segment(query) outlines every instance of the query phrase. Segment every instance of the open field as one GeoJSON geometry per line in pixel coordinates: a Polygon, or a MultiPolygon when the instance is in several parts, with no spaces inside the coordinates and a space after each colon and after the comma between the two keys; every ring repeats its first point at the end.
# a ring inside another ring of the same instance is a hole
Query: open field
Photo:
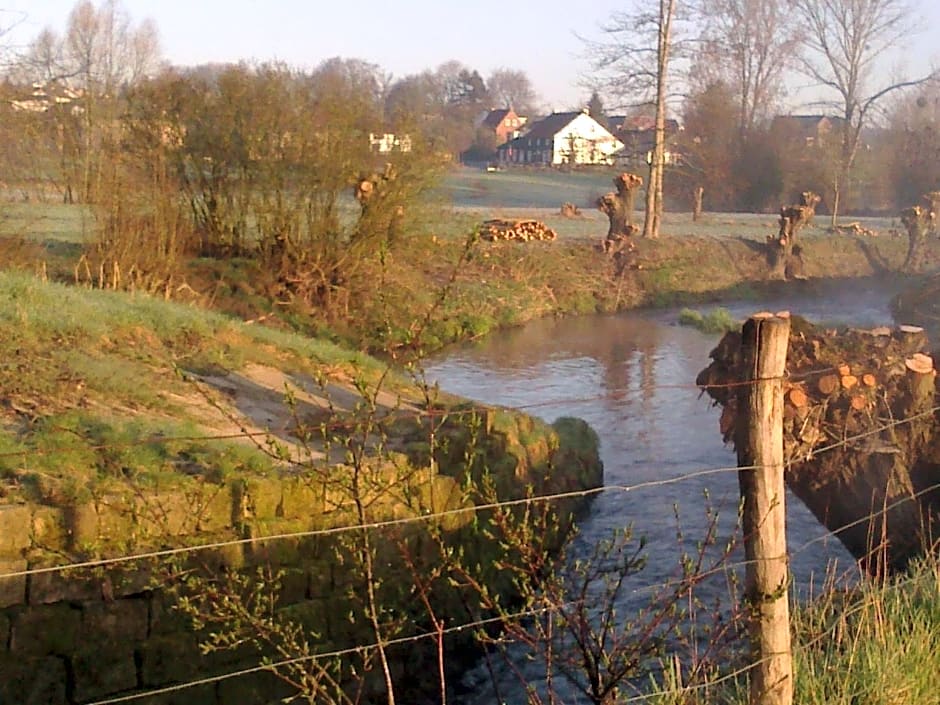
{"type": "MultiPolygon", "coordinates": [[[[534,218],[541,220],[557,231],[560,237],[605,237],[608,221],[593,205],[597,198],[612,189],[611,179],[620,171],[613,169],[567,172],[545,169],[516,169],[494,172],[464,167],[452,171],[445,179],[442,196],[452,204],[456,212],[471,219],[481,220],[489,217],[534,218]],[[575,203],[582,211],[582,218],[566,219],[558,213],[563,202],[575,203]]],[[[698,223],[693,222],[689,212],[666,212],[663,222],[663,233],[672,236],[699,236],[742,237],[761,240],[778,230],[777,213],[710,213],[706,211],[698,223]]],[[[897,218],[859,218],[844,216],[842,222],[859,222],[864,226],[882,234],[902,228],[897,218]]],[[[805,230],[805,234],[824,234],[828,225],[828,216],[818,216],[814,224],[805,230]]],[[[642,191],[637,198],[637,221],[642,222],[642,191]]]]}
{"type": "Polygon", "coordinates": [[[95,224],[89,208],[79,205],[70,205],[58,203],[20,202],[0,204],[0,235],[43,242],[49,240],[72,243],[82,243],[95,224]]]}
{"type": "MultiPolygon", "coordinates": [[[[511,170],[495,172],[462,167],[448,174],[434,202],[428,205],[432,222],[431,231],[440,236],[462,236],[471,231],[477,223],[488,218],[539,219],[556,231],[560,238],[602,239],[607,233],[607,218],[592,206],[596,198],[611,190],[611,179],[618,171],[613,169],[567,172],[552,170],[511,170]],[[560,205],[566,201],[576,204],[583,211],[579,218],[566,218],[560,215],[560,205]],[[441,219],[441,210],[451,213],[441,219]]],[[[95,226],[94,217],[86,206],[35,201],[0,203],[0,236],[21,238],[31,242],[85,243],[95,226]]],[[[693,222],[689,212],[666,212],[663,221],[663,235],[674,236],[727,237],[761,240],[778,230],[777,214],[729,213],[706,212],[698,222],[693,222]]],[[[841,222],[857,222],[883,235],[903,230],[897,218],[855,218],[847,215],[841,222]]],[[[828,222],[827,216],[818,216],[814,224],[804,231],[805,235],[825,235],[828,222]]],[[[637,197],[637,222],[642,223],[642,192],[637,197]]],[[[356,211],[356,204],[351,198],[343,205],[343,213],[356,211]]]]}

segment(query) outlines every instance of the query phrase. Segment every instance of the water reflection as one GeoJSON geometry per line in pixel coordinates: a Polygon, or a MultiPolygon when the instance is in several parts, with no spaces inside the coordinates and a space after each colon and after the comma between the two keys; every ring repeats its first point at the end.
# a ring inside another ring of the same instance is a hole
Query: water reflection
{"type": "MultiPolygon", "coordinates": [[[[717,507],[719,534],[733,533],[739,500],[734,453],[720,441],[717,412],[693,385],[696,374],[705,365],[718,337],[675,325],[675,311],[646,315],[599,316],[560,320],[545,320],[499,334],[475,346],[460,349],[430,364],[427,372],[445,390],[483,402],[521,408],[548,421],[567,415],[584,418],[599,434],[607,491],[596,498],[573,549],[583,555],[613,530],[631,526],[646,537],[649,565],[631,580],[624,609],[641,607],[649,586],[677,578],[679,558],[706,532],[712,519],[705,506],[717,507]],[[674,483],[655,484],[699,471],[727,468],[674,483]],[[652,485],[625,490],[642,483],[652,485]],[[676,540],[680,532],[686,544],[676,540]]],[[[853,560],[795,497],[788,497],[788,533],[791,549],[814,540],[813,546],[792,556],[793,584],[804,591],[830,569],[851,570],[853,560]]],[[[773,309],[792,308],[828,320],[840,320],[852,325],[877,325],[890,322],[886,295],[862,284],[861,288],[837,287],[831,291],[812,290],[810,299],[777,300],[773,309]]],[[[719,575],[708,590],[726,590],[725,577],[719,575]]],[[[753,304],[732,307],[741,317],[755,310],[753,304]]],[[[491,693],[466,702],[491,702],[491,693]]]]}

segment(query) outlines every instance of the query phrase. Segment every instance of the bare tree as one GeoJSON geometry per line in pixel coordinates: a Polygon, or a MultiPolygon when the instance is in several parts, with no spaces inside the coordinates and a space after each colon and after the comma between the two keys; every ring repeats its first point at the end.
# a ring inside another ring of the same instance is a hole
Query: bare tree
{"type": "Polygon", "coordinates": [[[73,7],[68,19],[65,34],[61,37],[47,27],[40,33],[20,58],[13,75],[19,80],[38,82],[45,85],[59,84],[69,89],[77,110],[63,112],[57,130],[64,174],[66,198],[71,200],[74,184],[82,200],[93,201],[99,184],[104,146],[115,137],[111,133],[120,113],[121,93],[157,68],[160,56],[159,42],[156,27],[150,19],[135,24],[117,0],[106,0],[97,8],[90,0],[82,0],[73,7]]]}
{"type": "Polygon", "coordinates": [[[22,12],[7,10],[0,8],[0,69],[6,71],[10,68],[15,51],[11,36],[14,31],[26,18],[26,14],[22,12]]]}
{"type": "Polygon", "coordinates": [[[524,71],[502,67],[491,71],[486,83],[492,103],[494,107],[511,107],[520,115],[529,115],[536,109],[539,99],[528,76],[524,71]]]}
{"type": "Polygon", "coordinates": [[[589,56],[596,73],[591,82],[593,88],[606,95],[619,98],[621,105],[645,105],[653,107],[655,115],[654,142],[651,154],[643,235],[650,238],[658,237],[663,209],[663,177],[666,159],[666,122],[667,102],[671,96],[670,87],[679,73],[674,71],[676,59],[687,56],[685,20],[694,0],[635,0],[633,11],[615,13],[601,29],[605,36],[601,41],[586,41],[589,56]]]}
{"type": "Polygon", "coordinates": [[[791,61],[799,43],[799,26],[790,20],[786,12],[785,0],[702,0],[704,27],[699,57],[695,73],[705,73],[703,85],[711,85],[718,81],[725,83],[735,91],[738,105],[737,128],[741,139],[751,132],[760,121],[770,113],[773,103],[783,92],[781,75],[791,61]]]}
{"type": "Polygon", "coordinates": [[[860,135],[881,99],[897,91],[929,81],[930,75],[917,78],[887,78],[880,75],[876,63],[883,65],[885,55],[905,42],[916,30],[914,13],[908,0],[793,0],[792,6],[805,27],[803,42],[807,52],[799,61],[800,70],[821,86],[837,94],[837,100],[825,103],[841,111],[841,141],[838,167],[833,181],[832,226],[837,224],[841,203],[860,144],[860,135]]]}

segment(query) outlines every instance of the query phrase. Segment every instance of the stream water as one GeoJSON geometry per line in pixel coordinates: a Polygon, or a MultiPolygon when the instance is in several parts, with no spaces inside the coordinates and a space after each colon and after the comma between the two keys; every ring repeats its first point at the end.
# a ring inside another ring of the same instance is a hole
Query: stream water
{"type": "MultiPolygon", "coordinates": [[[[584,418],[599,434],[606,486],[633,486],[736,465],[733,451],[723,444],[718,429],[719,412],[693,385],[719,337],[677,325],[678,310],[538,321],[491,336],[480,343],[453,350],[427,367],[428,375],[447,391],[485,403],[519,408],[550,422],[563,415],[584,418]]],[[[630,525],[647,539],[648,566],[632,578],[631,591],[676,578],[679,553],[690,548],[677,542],[677,525],[692,543],[707,530],[706,503],[720,508],[722,530],[732,531],[738,504],[737,474],[731,470],[699,475],[670,484],[655,484],[629,491],[607,490],[594,499],[573,551],[584,555],[613,529],[630,525]]],[[[889,302],[894,289],[866,280],[847,282],[805,282],[791,294],[770,301],[722,304],[740,319],[760,309],[788,310],[814,321],[867,327],[892,323],[889,302]]],[[[805,594],[829,572],[852,571],[853,559],[794,496],[788,496],[788,535],[794,586],[805,594]]],[[[496,703],[482,668],[466,677],[465,687],[474,692],[461,698],[464,703],[496,703]]],[[[648,597],[628,591],[621,609],[626,613],[639,609],[648,597]]],[[[519,690],[508,702],[524,702],[523,691],[519,690]]],[[[724,578],[711,589],[727,591],[724,578]]]]}

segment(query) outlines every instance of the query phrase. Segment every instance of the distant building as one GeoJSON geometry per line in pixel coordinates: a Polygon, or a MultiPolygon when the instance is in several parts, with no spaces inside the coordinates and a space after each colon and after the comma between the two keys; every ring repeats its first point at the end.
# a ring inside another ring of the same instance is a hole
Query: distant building
{"type": "Polygon", "coordinates": [[[84,94],[79,90],[74,90],[63,84],[55,82],[36,82],[31,85],[31,92],[28,98],[10,100],[10,105],[13,110],[19,112],[31,112],[42,113],[47,112],[56,107],[70,106],[71,113],[81,113],[82,107],[72,104],[84,94]]]}
{"type": "Polygon", "coordinates": [[[822,147],[836,139],[841,139],[841,132],[844,120],[838,117],[819,115],[779,115],[774,117],[771,126],[771,132],[776,139],[790,145],[805,147],[822,147]]]}
{"type": "MultiPolygon", "coordinates": [[[[624,146],[622,150],[615,155],[615,162],[624,167],[635,167],[651,163],[653,150],[655,145],[655,118],[648,116],[613,116],[608,119],[611,129],[624,146]]],[[[667,146],[665,160],[667,164],[675,164],[681,161],[681,156],[677,151],[669,149],[671,139],[680,132],[679,123],[673,119],[666,119],[665,124],[665,137],[667,146]]]]}
{"type": "Polygon", "coordinates": [[[372,151],[382,154],[394,152],[410,152],[412,148],[412,142],[409,135],[397,135],[393,133],[369,133],[369,143],[372,151]]]}
{"type": "Polygon", "coordinates": [[[511,139],[517,138],[527,121],[527,117],[519,117],[511,107],[504,109],[491,110],[485,114],[477,127],[489,131],[495,135],[497,146],[505,143],[511,139]]]}
{"type": "Polygon", "coordinates": [[[587,110],[578,112],[554,113],[530,125],[525,133],[499,146],[497,151],[500,162],[508,164],[531,164],[552,165],[575,164],[613,164],[612,155],[623,147],[622,143],[605,128],[587,114],[587,110]]]}

